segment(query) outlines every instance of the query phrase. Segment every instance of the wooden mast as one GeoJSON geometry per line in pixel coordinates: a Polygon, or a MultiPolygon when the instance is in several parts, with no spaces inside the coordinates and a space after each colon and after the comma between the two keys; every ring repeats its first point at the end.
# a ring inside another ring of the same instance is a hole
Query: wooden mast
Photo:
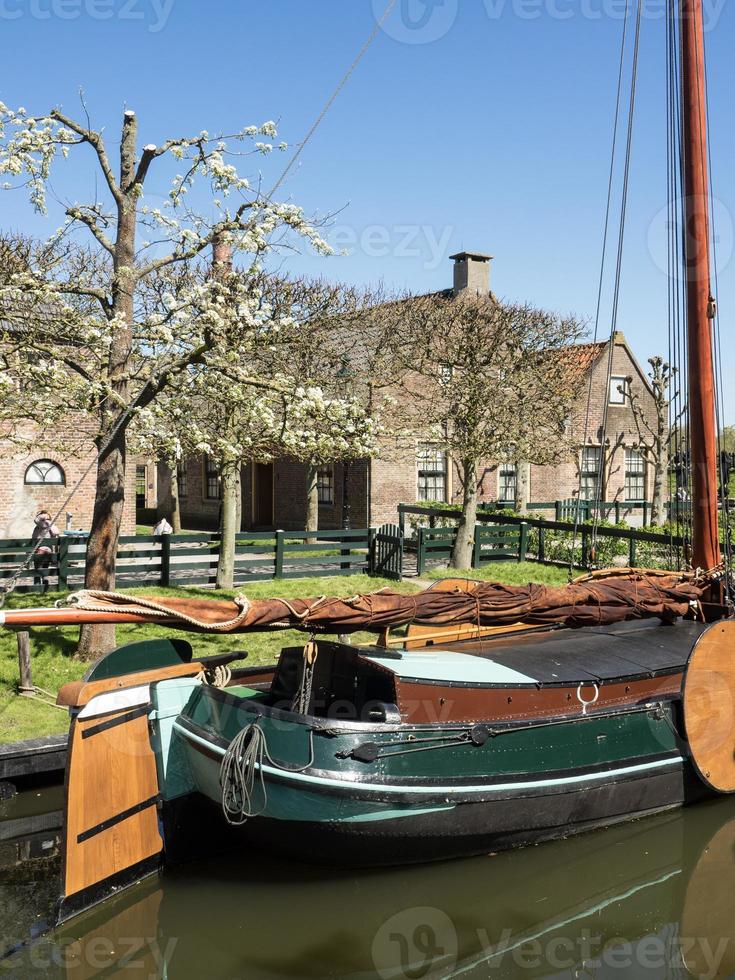
{"type": "Polygon", "coordinates": [[[680,0],[683,151],[684,155],[685,249],[689,369],[689,419],[692,461],[693,563],[695,568],[712,569],[721,563],[718,523],[718,468],[714,373],[712,347],[712,325],[714,310],[711,288],[709,220],[709,189],[706,88],[702,0],[680,0]]]}

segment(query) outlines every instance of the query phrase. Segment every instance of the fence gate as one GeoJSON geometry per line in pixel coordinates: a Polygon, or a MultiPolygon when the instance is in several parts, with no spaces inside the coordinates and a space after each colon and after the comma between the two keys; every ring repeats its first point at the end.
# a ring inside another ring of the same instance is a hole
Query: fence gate
{"type": "Polygon", "coordinates": [[[372,574],[378,576],[397,581],[401,581],[403,576],[403,555],[404,537],[402,529],[398,525],[386,524],[377,529],[373,537],[371,559],[370,565],[372,574]]]}

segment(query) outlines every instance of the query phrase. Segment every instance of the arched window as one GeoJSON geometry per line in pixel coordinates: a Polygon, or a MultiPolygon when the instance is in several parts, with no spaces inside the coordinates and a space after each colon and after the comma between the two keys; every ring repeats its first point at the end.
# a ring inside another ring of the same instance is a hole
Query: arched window
{"type": "Polygon", "coordinates": [[[27,468],[24,481],[26,485],[65,485],[65,475],[63,469],[57,464],[51,460],[43,459],[34,462],[27,468]]]}

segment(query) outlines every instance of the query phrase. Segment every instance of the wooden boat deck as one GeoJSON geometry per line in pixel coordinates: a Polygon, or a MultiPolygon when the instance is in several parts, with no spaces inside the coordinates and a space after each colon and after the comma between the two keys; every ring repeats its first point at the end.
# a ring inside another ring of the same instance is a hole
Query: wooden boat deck
{"type": "Polygon", "coordinates": [[[585,682],[602,684],[623,678],[643,678],[680,672],[686,665],[694,645],[708,624],[684,620],[668,626],[655,619],[577,630],[555,630],[479,640],[462,641],[447,645],[444,649],[489,659],[495,663],[533,677],[538,684],[551,684],[585,682]]]}

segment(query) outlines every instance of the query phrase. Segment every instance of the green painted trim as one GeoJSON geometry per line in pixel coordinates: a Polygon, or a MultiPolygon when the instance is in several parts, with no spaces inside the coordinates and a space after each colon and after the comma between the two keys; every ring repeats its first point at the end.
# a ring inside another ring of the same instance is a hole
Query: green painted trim
{"type": "MultiPolygon", "coordinates": [[[[309,775],[304,773],[296,773],[266,765],[261,767],[264,774],[276,776],[281,779],[310,786],[332,786],[339,785],[348,790],[385,795],[418,794],[443,795],[489,794],[528,789],[543,789],[553,787],[569,786],[612,779],[679,765],[685,761],[681,755],[668,759],[622,767],[598,773],[549,779],[543,779],[488,785],[469,785],[397,786],[386,784],[364,783],[309,775]]],[[[174,728],[180,736],[200,744],[219,755],[224,756],[225,750],[214,743],[197,735],[181,725],[174,723],[174,728]]]]}

